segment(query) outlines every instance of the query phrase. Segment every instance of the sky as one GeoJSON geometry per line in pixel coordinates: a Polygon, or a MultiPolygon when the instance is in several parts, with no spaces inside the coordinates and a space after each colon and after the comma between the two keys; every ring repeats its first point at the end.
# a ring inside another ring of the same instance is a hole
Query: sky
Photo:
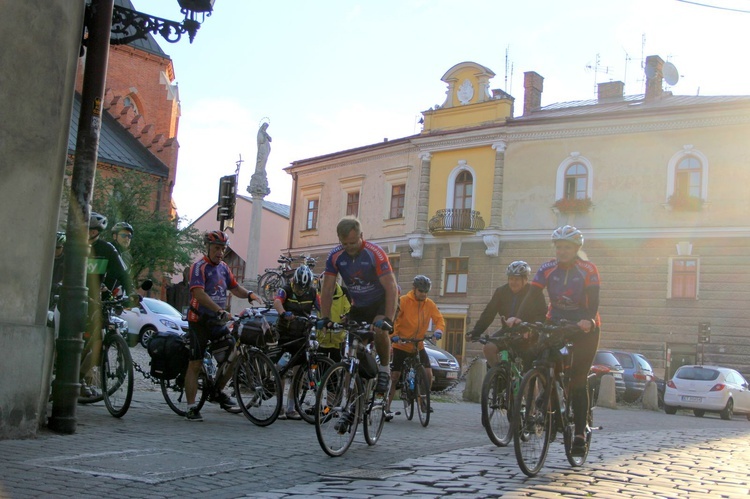
{"type": "MultiPolygon", "coordinates": [[[[268,118],[272,149],[266,166],[271,192],[265,200],[290,204],[292,179],[283,169],[295,161],[420,133],[421,112],[444,102],[447,86],[440,78],[453,66],[466,60],[485,65],[497,75],[489,82],[492,89],[502,89],[516,97],[515,114],[523,110],[523,72],[534,71],[544,77],[542,105],[595,98],[596,83],[623,80],[627,95],[644,93],[643,61],[647,55],[657,55],[677,66],[679,81],[667,89],[678,95],[750,95],[750,69],[741,57],[750,45],[750,0],[694,0],[700,3],[732,9],[724,10],[676,0],[522,0],[382,0],[376,1],[312,0],[216,0],[213,14],[205,19],[192,45],[186,38],[173,45],[155,36],[163,50],[172,58],[181,102],[178,171],[173,195],[180,215],[191,222],[216,203],[220,177],[234,173],[239,156],[245,161],[240,168],[238,192],[244,195],[255,167],[257,129],[268,118]]],[[[177,0],[132,0],[136,9],[165,19],[182,20],[177,0]]]]}

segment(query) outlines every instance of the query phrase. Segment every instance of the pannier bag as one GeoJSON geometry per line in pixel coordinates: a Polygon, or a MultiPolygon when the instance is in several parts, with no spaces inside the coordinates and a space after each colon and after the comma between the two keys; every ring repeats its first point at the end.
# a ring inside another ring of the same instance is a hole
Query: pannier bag
{"type": "Polygon", "coordinates": [[[249,317],[242,317],[239,322],[238,328],[240,341],[241,343],[261,348],[274,343],[277,341],[276,335],[272,328],[263,316],[259,317],[251,316],[249,317]]]}
{"type": "Polygon", "coordinates": [[[364,379],[371,379],[377,377],[378,373],[378,366],[374,354],[365,350],[357,351],[357,356],[359,360],[359,375],[364,379]]]}
{"type": "Polygon", "coordinates": [[[151,376],[161,379],[174,379],[180,374],[186,370],[189,360],[189,351],[186,338],[182,335],[176,334],[158,333],[149,341],[148,348],[148,352],[151,358],[150,367],[150,372],[151,376]]]}
{"type": "Polygon", "coordinates": [[[235,340],[229,333],[216,340],[212,340],[209,345],[209,349],[218,364],[225,362],[235,345],[235,340]]]}

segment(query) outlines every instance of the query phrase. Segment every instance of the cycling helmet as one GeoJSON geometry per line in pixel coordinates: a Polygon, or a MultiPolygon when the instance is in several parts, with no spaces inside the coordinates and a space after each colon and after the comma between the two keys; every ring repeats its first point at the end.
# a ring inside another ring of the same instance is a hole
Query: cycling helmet
{"type": "Polygon", "coordinates": [[[89,229],[95,229],[101,232],[106,229],[108,221],[106,217],[100,214],[95,212],[91,212],[90,216],[89,225],[89,229]]]}
{"type": "Polygon", "coordinates": [[[506,270],[506,275],[510,277],[511,276],[517,276],[521,277],[528,278],[531,272],[531,268],[527,262],[518,260],[520,261],[515,261],[510,264],[509,265],[506,270]]]}
{"type": "Polygon", "coordinates": [[[56,247],[63,247],[66,241],[66,233],[61,231],[58,231],[56,235],[56,247]]]}
{"type": "Polygon", "coordinates": [[[217,231],[210,231],[205,233],[203,238],[206,245],[214,244],[226,246],[229,245],[229,241],[228,237],[224,232],[216,230],[217,231]]]}
{"type": "Polygon", "coordinates": [[[568,241],[573,243],[579,246],[579,247],[583,245],[584,241],[584,237],[580,230],[573,226],[567,225],[556,228],[553,232],[551,237],[553,242],[558,241],[568,241]]]}
{"type": "Polygon", "coordinates": [[[300,265],[295,271],[291,281],[291,285],[295,294],[301,294],[308,291],[313,284],[314,276],[308,265],[300,265]]]}
{"type": "Polygon", "coordinates": [[[413,286],[418,290],[425,293],[430,291],[431,287],[431,280],[427,276],[421,275],[416,275],[413,281],[413,286]]]}
{"type": "Polygon", "coordinates": [[[123,230],[129,231],[132,236],[134,234],[134,230],[133,228],[129,223],[125,222],[118,222],[112,227],[111,231],[114,235],[115,234],[123,230]]]}

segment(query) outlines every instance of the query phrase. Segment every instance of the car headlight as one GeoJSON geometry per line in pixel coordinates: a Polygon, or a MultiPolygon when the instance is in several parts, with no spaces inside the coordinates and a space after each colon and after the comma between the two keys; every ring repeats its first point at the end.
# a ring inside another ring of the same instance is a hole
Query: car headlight
{"type": "Polygon", "coordinates": [[[435,358],[431,356],[429,358],[431,368],[439,368],[439,364],[436,358],[435,358]]]}
{"type": "Polygon", "coordinates": [[[127,335],[128,331],[128,327],[127,322],[123,321],[121,322],[116,322],[114,323],[116,331],[121,335],[127,335]]]}
{"type": "Polygon", "coordinates": [[[166,327],[172,329],[178,330],[180,329],[176,323],[167,319],[160,319],[160,322],[166,327]]]}

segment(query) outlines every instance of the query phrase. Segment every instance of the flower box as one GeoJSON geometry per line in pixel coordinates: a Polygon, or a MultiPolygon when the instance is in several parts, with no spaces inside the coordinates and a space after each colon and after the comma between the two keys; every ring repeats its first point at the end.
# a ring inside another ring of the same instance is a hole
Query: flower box
{"type": "Polygon", "coordinates": [[[553,208],[557,210],[561,213],[583,213],[587,212],[592,208],[593,204],[590,198],[563,198],[557,200],[553,206],[553,208]]]}

